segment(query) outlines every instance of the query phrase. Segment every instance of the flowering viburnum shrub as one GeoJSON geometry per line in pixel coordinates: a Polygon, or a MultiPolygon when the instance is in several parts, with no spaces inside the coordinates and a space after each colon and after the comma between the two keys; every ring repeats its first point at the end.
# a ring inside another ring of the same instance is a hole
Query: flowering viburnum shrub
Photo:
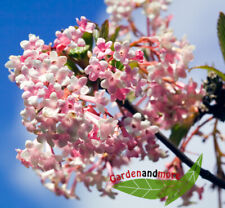
{"type": "MultiPolygon", "coordinates": [[[[224,102],[220,102],[224,95],[223,80],[218,73],[211,73],[204,84],[200,87],[191,79],[181,82],[187,76],[189,65],[193,58],[194,47],[184,38],[180,40],[175,37],[169,26],[172,16],[161,16],[162,11],[166,10],[170,0],[105,0],[110,18],[100,26],[82,16],[76,19],[76,25],[57,32],[53,43],[46,43],[36,35],[30,34],[28,39],[21,42],[23,53],[19,56],[10,56],[6,66],[10,73],[9,77],[23,92],[22,97],[24,101],[25,109],[21,111],[22,121],[27,130],[37,136],[34,141],[26,141],[24,150],[17,149],[17,157],[25,167],[30,167],[39,175],[44,186],[58,195],[62,195],[68,198],[78,197],[75,191],[77,183],[82,183],[89,189],[94,185],[102,195],[115,196],[109,177],[115,169],[128,164],[132,158],[147,158],[154,162],[167,156],[167,151],[165,147],[159,147],[158,138],[160,134],[159,130],[171,130],[170,140],[183,152],[187,144],[195,134],[203,136],[199,130],[202,125],[197,127],[198,131],[189,135],[188,130],[206,114],[213,114],[204,124],[214,119],[225,121],[224,114],[219,114],[216,110],[224,108],[224,102]],[[141,9],[146,19],[147,32],[139,31],[132,18],[132,12],[136,9],[141,9]]],[[[179,158],[175,158],[165,169],[170,172],[177,172],[182,176],[184,172],[179,158]]],[[[189,204],[189,199],[194,191],[198,192],[200,199],[204,188],[195,186],[183,197],[185,205],[189,204]]],[[[203,135],[207,138],[211,135],[203,135]]],[[[208,69],[213,67],[204,66],[208,69]]],[[[220,132],[216,131],[213,135],[220,132]]]]}

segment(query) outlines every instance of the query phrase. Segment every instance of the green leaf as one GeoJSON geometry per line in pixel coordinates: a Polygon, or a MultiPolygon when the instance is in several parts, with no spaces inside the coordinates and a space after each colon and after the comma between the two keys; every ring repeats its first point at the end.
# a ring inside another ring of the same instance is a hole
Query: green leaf
{"type": "Polygon", "coordinates": [[[90,50],[92,49],[93,43],[93,34],[91,33],[85,32],[82,37],[85,41],[86,45],[88,45],[90,50]]]}
{"type": "Polygon", "coordinates": [[[87,53],[90,47],[91,46],[87,45],[83,47],[77,47],[73,49],[70,50],[69,55],[69,56],[73,62],[78,65],[83,69],[89,64],[89,56],[88,58],[87,53]]]}
{"type": "Polygon", "coordinates": [[[129,63],[129,65],[131,68],[132,69],[136,67],[140,67],[139,66],[137,61],[133,61],[129,63]]]}
{"type": "Polygon", "coordinates": [[[120,70],[123,70],[124,69],[124,65],[119,61],[113,60],[111,61],[111,65],[115,67],[120,70]]]}
{"type": "Polygon", "coordinates": [[[197,180],[198,176],[199,176],[202,162],[202,153],[194,165],[189,170],[180,180],[166,180],[142,179],[138,179],[130,180],[118,183],[113,186],[116,189],[128,194],[139,197],[149,199],[155,199],[162,198],[168,196],[165,205],[169,204],[190,190],[197,180]]]}
{"type": "Polygon", "coordinates": [[[76,65],[71,59],[67,59],[67,63],[64,65],[68,66],[69,69],[73,71],[76,70],[74,71],[78,70],[78,69],[76,65]]]}
{"type": "Polygon", "coordinates": [[[67,60],[67,63],[64,65],[68,66],[69,69],[75,73],[75,75],[77,75],[81,74],[80,70],[79,70],[74,61],[73,58],[69,57],[67,60]]]}
{"type": "Polygon", "coordinates": [[[115,30],[114,34],[111,35],[110,40],[113,42],[115,42],[117,37],[118,37],[120,29],[120,26],[118,26],[115,30]]]}
{"type": "Polygon", "coordinates": [[[168,192],[167,191],[163,191],[161,190],[166,190],[169,186],[175,183],[177,181],[169,180],[164,180],[144,179],[133,179],[135,180],[130,180],[118,183],[119,184],[114,185],[114,188],[128,194],[139,197],[149,199],[155,199],[162,198],[166,196],[168,192]]]}
{"type": "Polygon", "coordinates": [[[178,124],[180,123],[176,124],[172,127],[171,132],[170,138],[169,138],[173,143],[173,144],[177,146],[179,145],[181,140],[186,136],[190,128],[191,127],[185,124],[178,124]]]}
{"type": "Polygon", "coordinates": [[[102,25],[101,27],[100,34],[99,36],[105,39],[106,40],[108,40],[109,32],[109,22],[110,21],[106,20],[105,21],[102,25]]]}
{"type": "Polygon", "coordinates": [[[129,102],[133,102],[137,97],[136,98],[135,92],[131,91],[130,91],[127,96],[127,100],[128,98],[129,102]]]}
{"type": "Polygon", "coordinates": [[[193,67],[190,69],[188,70],[191,71],[193,69],[206,69],[209,73],[211,71],[216,73],[219,77],[221,77],[222,80],[225,81],[225,74],[220,71],[217,69],[213,67],[206,65],[202,65],[204,66],[199,66],[193,67]]]}
{"type": "Polygon", "coordinates": [[[202,163],[202,159],[203,155],[201,154],[195,163],[189,171],[179,180],[171,190],[166,201],[165,205],[167,205],[174,201],[178,198],[185,194],[188,191],[192,188],[197,180],[198,176],[199,176],[202,163]]]}
{"type": "Polygon", "coordinates": [[[150,61],[149,55],[146,49],[144,49],[143,52],[144,52],[144,56],[147,61],[150,61]]]}
{"type": "Polygon", "coordinates": [[[73,49],[71,49],[69,55],[74,58],[78,59],[82,59],[87,55],[87,51],[88,51],[90,47],[91,46],[87,45],[83,47],[77,47],[73,49]]]}
{"type": "Polygon", "coordinates": [[[225,60],[225,17],[224,13],[220,12],[220,13],[217,25],[217,32],[220,46],[224,60],[225,60]]]}
{"type": "Polygon", "coordinates": [[[92,34],[95,41],[96,43],[97,41],[98,37],[99,39],[100,29],[97,23],[94,24],[96,25],[95,29],[92,34]]]}

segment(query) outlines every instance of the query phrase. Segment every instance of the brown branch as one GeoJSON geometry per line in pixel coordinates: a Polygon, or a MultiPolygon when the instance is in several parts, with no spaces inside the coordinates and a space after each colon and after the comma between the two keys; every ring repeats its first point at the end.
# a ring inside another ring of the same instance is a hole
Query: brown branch
{"type": "MultiPolygon", "coordinates": [[[[158,139],[169,149],[184,163],[191,168],[194,164],[194,162],[189,158],[174,145],[171,142],[171,141],[160,132],[159,132],[155,134],[158,139]]],[[[200,176],[205,179],[216,185],[221,188],[225,189],[225,181],[219,178],[213,174],[209,171],[202,168],[200,170],[200,176]]],[[[130,113],[134,114],[139,112],[133,105],[132,106],[128,100],[123,101],[125,102],[119,101],[118,100],[116,101],[119,106],[122,107],[126,108],[130,113]]],[[[143,115],[142,113],[142,117],[144,117],[143,115]]]]}

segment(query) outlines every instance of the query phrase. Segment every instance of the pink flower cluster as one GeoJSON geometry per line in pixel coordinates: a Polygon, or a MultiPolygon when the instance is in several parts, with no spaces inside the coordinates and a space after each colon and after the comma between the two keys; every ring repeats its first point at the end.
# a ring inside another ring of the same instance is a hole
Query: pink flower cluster
{"type": "MultiPolygon", "coordinates": [[[[22,121],[27,130],[36,135],[35,141],[26,141],[26,148],[22,150],[18,149],[17,158],[27,167],[33,168],[41,178],[41,182],[50,190],[67,198],[76,197],[75,190],[77,183],[83,182],[88,189],[94,185],[102,194],[114,197],[111,187],[111,183],[107,180],[107,175],[111,174],[114,168],[127,164],[133,157],[149,158],[156,162],[160,157],[165,157],[165,154],[156,143],[154,135],[159,129],[147,120],[140,123],[140,115],[134,115],[124,112],[127,118],[123,121],[121,113],[112,116],[107,108],[109,101],[106,95],[106,91],[109,93],[111,100],[124,100],[129,92],[133,91],[138,84],[139,78],[136,68],[132,68],[129,64],[143,61],[143,53],[137,50],[136,52],[130,49],[128,42],[121,43],[117,42],[113,43],[111,41],[106,42],[103,38],[99,38],[93,51],[93,55],[90,59],[90,63],[84,70],[82,75],[76,76],[67,66],[67,57],[61,54],[68,55],[70,49],[79,45],[71,47],[71,43],[77,39],[72,35],[69,44],[62,50],[58,48],[60,39],[58,35],[53,48],[35,35],[29,35],[29,39],[20,43],[24,51],[22,56],[11,56],[5,66],[10,70],[9,78],[16,83],[18,87],[24,91],[22,95],[24,101],[25,109],[21,111],[22,121]],[[101,87],[107,90],[100,90],[92,92],[93,88],[87,85],[88,78],[91,81],[101,80],[101,87]],[[116,64],[120,64],[120,69],[116,68],[116,64]],[[132,124],[132,129],[128,128],[132,124]],[[113,44],[114,49],[110,48],[113,44]],[[75,173],[75,177],[71,176],[75,173]]],[[[61,35],[68,38],[71,31],[82,30],[69,27],[61,35]]],[[[93,29],[91,24],[78,22],[83,29],[89,31],[93,29]]]]}
{"type": "Polygon", "coordinates": [[[22,150],[18,149],[17,158],[27,167],[33,168],[41,178],[41,182],[50,190],[67,198],[78,197],[75,192],[76,184],[82,181],[88,189],[93,185],[104,195],[115,197],[108,176],[113,174],[113,169],[128,164],[131,158],[148,158],[153,161],[157,161],[167,155],[160,148],[156,141],[155,136],[159,128],[168,129],[178,122],[182,122],[196,112],[203,91],[197,89],[197,84],[191,80],[186,85],[179,80],[186,77],[186,70],[193,57],[192,53],[194,48],[184,38],[179,42],[168,27],[170,17],[160,18],[160,11],[165,10],[169,0],[127,0],[123,1],[113,0],[105,0],[114,25],[125,18],[129,21],[131,13],[135,8],[142,7],[148,18],[148,34],[138,40],[131,43],[122,37],[113,42],[110,38],[97,37],[100,33],[94,23],[90,22],[84,17],[77,19],[78,26],[71,26],[61,32],[57,31],[54,45],[45,45],[43,40],[34,35],[29,35],[29,39],[20,43],[24,51],[22,56],[10,56],[9,60],[6,65],[10,72],[9,79],[13,81],[24,91],[22,95],[24,101],[25,109],[21,111],[22,121],[27,130],[36,135],[35,141],[26,141],[26,148],[22,150]],[[128,110],[120,105],[118,114],[110,108],[109,103],[123,102],[128,100],[133,103],[140,113],[131,114],[128,110]],[[82,59],[72,57],[70,51],[81,48],[87,48],[82,59]],[[87,33],[92,34],[91,39],[96,39],[93,50],[89,43],[85,42],[84,37],[87,33]],[[74,73],[69,65],[72,61],[78,73],[74,73]]]}
{"type": "Polygon", "coordinates": [[[148,0],[144,2],[142,6],[145,14],[149,19],[150,17],[150,20],[157,20],[157,18],[161,15],[161,11],[166,11],[168,6],[171,2],[173,0],[154,0],[148,1],[148,0]]]}
{"type": "Polygon", "coordinates": [[[80,27],[76,28],[73,26],[71,26],[63,31],[64,32],[58,31],[56,33],[57,38],[54,42],[54,45],[56,49],[57,52],[60,52],[64,50],[70,51],[68,50],[71,49],[78,47],[82,47],[85,46],[85,42],[83,38],[82,37],[84,33],[85,32],[92,33],[95,27],[95,24],[90,22],[85,18],[87,17],[82,16],[80,21],[78,18],[76,20],[79,26],[80,27]]]}
{"type": "Polygon", "coordinates": [[[186,84],[180,81],[179,82],[180,78],[186,78],[186,70],[188,67],[189,62],[193,59],[193,53],[194,46],[191,45],[184,39],[180,41],[175,38],[172,33],[166,32],[161,36],[157,36],[159,45],[154,50],[160,55],[154,63],[147,67],[148,74],[146,90],[148,102],[144,111],[145,113],[163,128],[168,129],[172,127],[175,124],[186,119],[192,114],[196,113],[202,97],[203,95],[203,91],[198,89],[197,85],[198,84],[191,80],[186,84]]]}
{"type": "Polygon", "coordinates": [[[117,0],[105,0],[106,5],[108,6],[107,9],[107,13],[111,14],[110,19],[111,17],[112,24],[115,24],[119,22],[125,18],[125,19],[129,19],[133,10],[134,10],[135,6],[135,0],[127,0],[123,1],[117,0]]]}
{"type": "MultiPolygon", "coordinates": [[[[108,11],[112,16],[110,17],[114,18],[118,16],[117,13],[121,15],[121,18],[113,19],[116,25],[119,23],[121,19],[129,19],[131,16],[131,12],[137,8],[141,8],[147,17],[147,33],[146,37],[141,37],[134,46],[137,46],[149,50],[148,54],[149,58],[148,62],[144,60],[143,64],[139,63],[139,71],[141,68],[144,73],[139,73],[139,77],[135,79],[130,78],[139,84],[133,85],[135,94],[136,97],[140,96],[140,102],[137,103],[143,107],[143,103],[145,103],[144,108],[142,108],[142,112],[146,115],[148,115],[148,119],[160,126],[161,128],[168,129],[180,121],[183,121],[191,115],[196,113],[200,102],[203,95],[203,91],[198,89],[197,84],[191,80],[186,84],[180,81],[181,78],[186,78],[186,70],[190,62],[193,58],[193,54],[194,46],[190,45],[185,38],[178,40],[168,26],[172,16],[164,17],[161,16],[161,12],[167,9],[170,0],[136,1],[109,1],[105,1],[108,6],[108,11]],[[130,7],[129,13],[122,13],[123,10],[120,8],[122,4],[128,4],[130,7]]],[[[115,52],[114,57],[117,60],[123,61],[123,57],[119,58],[120,54],[115,52]]]]}
{"type": "Polygon", "coordinates": [[[111,49],[112,43],[111,41],[106,42],[102,37],[97,40],[96,46],[93,50],[93,55],[90,60],[89,65],[85,69],[85,73],[89,75],[89,79],[92,81],[96,81],[98,79],[102,80],[101,83],[102,88],[106,89],[108,93],[109,93],[111,97],[111,101],[115,101],[116,99],[120,100],[124,100],[129,92],[134,91],[139,81],[139,76],[137,72],[137,68],[131,69],[130,64],[133,62],[143,62],[143,52],[137,49],[136,52],[130,48],[129,42],[126,41],[122,43],[118,42],[114,42],[114,50],[111,49]],[[115,63],[119,64],[121,68],[120,69],[116,67],[115,63]]]}
{"type": "Polygon", "coordinates": [[[105,0],[105,2],[107,6],[107,13],[111,14],[110,18],[113,25],[117,25],[119,23],[123,20],[128,20],[128,21],[132,19],[132,12],[137,8],[141,8],[146,16],[152,20],[157,21],[159,20],[161,12],[167,10],[168,3],[169,5],[171,1],[172,0],[126,0],[122,1],[118,0],[105,0]]]}

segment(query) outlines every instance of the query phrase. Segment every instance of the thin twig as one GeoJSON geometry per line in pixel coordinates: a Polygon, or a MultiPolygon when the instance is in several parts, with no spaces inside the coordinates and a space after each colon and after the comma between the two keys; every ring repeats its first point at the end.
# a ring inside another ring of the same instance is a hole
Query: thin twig
{"type": "Polygon", "coordinates": [[[195,135],[199,132],[200,128],[213,119],[213,116],[212,116],[209,118],[201,124],[197,126],[197,127],[192,133],[186,140],[184,140],[183,144],[181,146],[181,151],[184,151],[187,145],[190,141],[194,135],[195,135]]]}

